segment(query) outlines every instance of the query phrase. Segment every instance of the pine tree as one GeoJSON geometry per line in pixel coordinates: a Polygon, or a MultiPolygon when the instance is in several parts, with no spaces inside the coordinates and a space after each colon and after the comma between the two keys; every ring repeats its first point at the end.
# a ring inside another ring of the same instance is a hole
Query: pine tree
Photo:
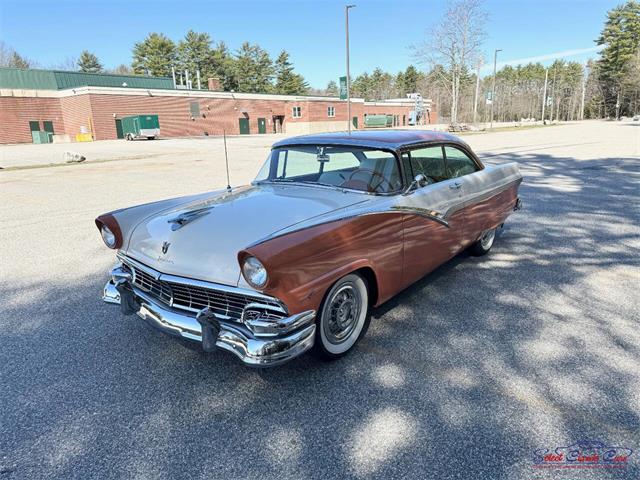
{"type": "Polygon", "coordinates": [[[418,86],[417,86],[420,75],[418,71],[413,65],[409,65],[406,69],[403,76],[403,95],[409,93],[413,93],[417,92],[418,86]]]}
{"type": "Polygon", "coordinates": [[[99,61],[96,55],[84,49],[81,53],[77,63],[79,71],[83,72],[92,73],[99,73],[103,71],[103,67],[99,61]]]}
{"type": "Polygon", "coordinates": [[[190,29],[183,39],[178,43],[177,50],[177,61],[180,71],[188,70],[191,76],[195,79],[197,70],[199,70],[203,79],[215,74],[212,62],[211,38],[208,33],[198,33],[190,29]]]}
{"type": "Polygon", "coordinates": [[[210,57],[210,63],[214,74],[221,82],[222,86],[225,91],[234,91],[238,90],[238,84],[235,71],[235,59],[230,52],[224,41],[219,41],[215,48],[211,50],[210,57]]]}
{"type": "Polygon", "coordinates": [[[11,56],[10,62],[8,66],[15,68],[22,69],[29,69],[31,66],[30,62],[25,58],[20,55],[16,52],[14,51],[11,56]]]}
{"type": "Polygon", "coordinates": [[[253,45],[245,41],[237,52],[233,66],[235,81],[237,88],[240,92],[253,93],[269,93],[273,90],[272,79],[274,72],[273,63],[267,52],[257,45],[253,45]]]}
{"type": "Polygon", "coordinates": [[[624,4],[609,11],[602,33],[596,42],[604,46],[599,63],[599,70],[605,93],[605,101],[609,111],[614,111],[616,104],[620,106],[619,114],[629,113],[631,95],[624,95],[633,88],[624,88],[633,85],[638,88],[640,81],[632,72],[634,71],[633,65],[640,57],[640,3],[635,0],[629,0],[624,4]]]}
{"type": "Polygon", "coordinates": [[[338,86],[335,81],[331,80],[327,85],[326,89],[325,90],[326,95],[333,96],[338,96],[339,94],[339,90],[338,86]]]}
{"type": "Polygon", "coordinates": [[[140,74],[150,74],[156,76],[171,76],[171,67],[176,64],[176,48],[174,42],[163,34],[159,33],[150,33],[143,41],[135,44],[133,51],[133,58],[132,67],[135,73],[140,74]]]}
{"type": "Polygon", "coordinates": [[[292,63],[289,60],[289,55],[284,49],[279,55],[275,63],[275,70],[276,78],[275,91],[276,93],[292,95],[301,94],[305,94],[308,90],[309,86],[301,75],[295,73],[292,63]]]}

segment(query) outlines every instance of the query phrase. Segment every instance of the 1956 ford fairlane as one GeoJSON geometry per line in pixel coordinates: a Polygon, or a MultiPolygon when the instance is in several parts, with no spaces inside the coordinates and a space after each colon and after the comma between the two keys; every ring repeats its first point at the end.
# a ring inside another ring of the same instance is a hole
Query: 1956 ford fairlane
{"type": "Polygon", "coordinates": [[[371,308],[380,305],[464,249],[481,256],[491,249],[498,230],[512,211],[521,207],[518,191],[522,178],[516,163],[485,167],[464,141],[449,134],[427,131],[393,131],[334,133],[295,137],[277,142],[251,185],[151,203],[100,215],[95,222],[107,247],[117,250],[118,264],[113,268],[102,299],[120,306],[123,314],[136,314],[166,333],[199,342],[206,351],[220,348],[232,352],[249,366],[270,366],[289,360],[312,348],[324,358],[337,358],[349,352],[368,329],[371,308]]]}

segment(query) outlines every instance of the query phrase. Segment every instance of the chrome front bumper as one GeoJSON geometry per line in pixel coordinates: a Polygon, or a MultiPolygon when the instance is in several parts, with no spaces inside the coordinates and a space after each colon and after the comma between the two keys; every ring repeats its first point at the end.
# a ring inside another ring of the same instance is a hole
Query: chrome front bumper
{"type": "MultiPolygon", "coordinates": [[[[226,350],[234,354],[247,365],[258,367],[274,366],[288,361],[300,355],[313,345],[315,337],[315,311],[308,311],[272,322],[257,321],[253,331],[243,324],[213,317],[214,325],[209,331],[214,333],[216,347],[226,350]]],[[[112,278],[104,287],[103,300],[108,303],[121,305],[125,303],[122,309],[125,313],[135,313],[154,327],[167,334],[199,342],[203,342],[203,327],[199,319],[186,313],[179,312],[164,305],[133,285],[124,277],[114,276],[112,270],[112,278]]]]}

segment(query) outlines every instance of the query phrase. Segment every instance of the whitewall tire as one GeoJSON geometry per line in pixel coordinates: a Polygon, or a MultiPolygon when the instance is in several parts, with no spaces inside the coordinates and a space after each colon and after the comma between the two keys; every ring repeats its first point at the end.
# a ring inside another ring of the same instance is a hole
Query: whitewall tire
{"type": "Polygon", "coordinates": [[[322,357],[331,359],[340,357],[348,353],[366,332],[370,321],[369,294],[366,281],[356,273],[347,275],[336,282],[329,290],[321,306],[316,319],[316,334],[315,351],[322,357]]]}

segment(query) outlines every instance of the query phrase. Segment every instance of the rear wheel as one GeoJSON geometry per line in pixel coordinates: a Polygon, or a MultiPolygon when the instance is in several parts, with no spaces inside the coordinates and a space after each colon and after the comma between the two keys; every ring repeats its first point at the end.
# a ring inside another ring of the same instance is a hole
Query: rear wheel
{"type": "Polygon", "coordinates": [[[349,274],[337,281],[328,292],[319,311],[316,321],[316,339],[314,349],[317,354],[325,359],[334,359],[346,355],[366,332],[370,321],[369,296],[366,282],[359,274],[349,274]]]}
{"type": "Polygon", "coordinates": [[[495,240],[496,232],[497,229],[491,229],[484,232],[481,236],[479,240],[470,247],[470,253],[477,256],[482,256],[489,252],[495,240]]]}

